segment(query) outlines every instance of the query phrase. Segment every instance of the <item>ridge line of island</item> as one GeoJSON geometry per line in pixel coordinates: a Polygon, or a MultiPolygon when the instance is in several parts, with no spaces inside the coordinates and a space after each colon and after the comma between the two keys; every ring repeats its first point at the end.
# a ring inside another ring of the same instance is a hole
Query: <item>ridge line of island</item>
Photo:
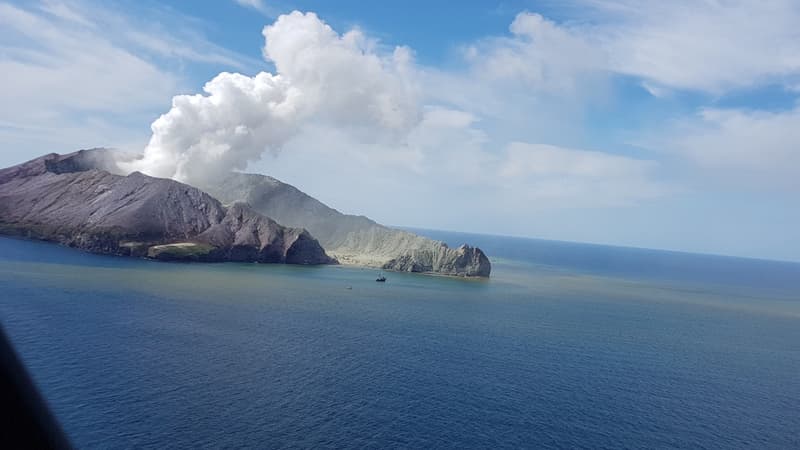
{"type": "Polygon", "coordinates": [[[296,264],[341,264],[399,272],[411,272],[436,275],[485,278],[490,276],[491,264],[481,249],[465,244],[457,248],[448,247],[445,243],[381,225],[365,217],[343,214],[286,183],[264,175],[231,173],[221,180],[202,186],[192,186],[170,179],[156,178],[137,172],[124,175],[117,162],[126,158],[136,158],[107,149],[95,148],[62,155],[52,153],[0,171],[0,234],[53,242],[95,253],[149,258],[160,261],[222,262],[227,261],[296,264]]]}

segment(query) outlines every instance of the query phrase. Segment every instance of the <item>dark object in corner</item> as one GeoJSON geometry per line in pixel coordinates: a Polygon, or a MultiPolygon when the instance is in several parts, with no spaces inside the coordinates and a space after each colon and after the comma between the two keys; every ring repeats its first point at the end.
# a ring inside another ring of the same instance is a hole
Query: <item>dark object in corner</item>
{"type": "Polygon", "coordinates": [[[69,442],[44,401],[38,392],[26,370],[14,350],[4,330],[0,326],[0,448],[61,449],[71,449],[69,442]]]}

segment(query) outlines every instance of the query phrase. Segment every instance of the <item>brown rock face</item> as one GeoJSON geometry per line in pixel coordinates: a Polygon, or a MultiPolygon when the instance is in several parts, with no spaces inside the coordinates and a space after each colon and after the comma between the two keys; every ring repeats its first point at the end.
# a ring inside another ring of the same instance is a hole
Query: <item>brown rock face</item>
{"type": "Polygon", "coordinates": [[[465,244],[454,250],[441,242],[439,248],[412,250],[397,258],[392,259],[383,266],[384,269],[397,271],[438,273],[466,277],[489,277],[491,269],[490,261],[480,249],[471,247],[465,244]]]}
{"type": "Polygon", "coordinates": [[[0,170],[0,232],[56,242],[94,252],[124,255],[147,256],[167,260],[228,261],[248,261],[305,264],[325,264],[334,262],[311,235],[303,229],[287,228],[241,204],[226,208],[218,201],[201,190],[172,180],[153,178],[137,172],[127,176],[115,175],[105,170],[113,170],[113,159],[105,151],[81,151],[67,155],[50,154],[17,166],[0,170]]]}
{"type": "Polygon", "coordinates": [[[457,249],[448,248],[444,243],[413,234],[407,231],[394,229],[377,223],[366,217],[344,214],[328,206],[290,185],[265,175],[232,173],[223,182],[201,187],[225,203],[241,201],[248,203],[257,211],[290,226],[302,227],[310,231],[330,254],[334,255],[343,263],[381,267],[388,270],[437,273],[447,275],[474,277],[489,277],[492,265],[480,249],[467,246],[457,249]]]}
{"type": "Polygon", "coordinates": [[[276,222],[257,213],[248,204],[237,203],[228,208],[224,218],[197,236],[197,241],[209,244],[224,250],[225,259],[235,261],[282,262],[293,264],[325,264],[333,262],[324,252],[318,242],[305,229],[283,227],[276,222]]]}

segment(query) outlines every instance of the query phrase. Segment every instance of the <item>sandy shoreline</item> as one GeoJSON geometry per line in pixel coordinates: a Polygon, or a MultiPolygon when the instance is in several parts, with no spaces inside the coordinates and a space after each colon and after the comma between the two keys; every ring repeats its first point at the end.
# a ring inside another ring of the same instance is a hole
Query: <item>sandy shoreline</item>
{"type": "Polygon", "coordinates": [[[346,253],[342,253],[327,251],[328,255],[337,259],[341,265],[360,267],[377,269],[381,269],[384,264],[390,260],[390,258],[381,258],[374,255],[352,254],[346,253]]]}

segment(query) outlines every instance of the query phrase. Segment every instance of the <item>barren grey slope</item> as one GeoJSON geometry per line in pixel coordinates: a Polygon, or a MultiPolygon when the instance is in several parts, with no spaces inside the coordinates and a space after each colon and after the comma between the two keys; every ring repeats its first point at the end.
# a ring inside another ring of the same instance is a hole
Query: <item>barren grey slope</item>
{"type": "Polygon", "coordinates": [[[409,232],[390,228],[379,224],[363,216],[346,215],[324,204],[294,187],[268,176],[234,173],[216,186],[200,186],[225,203],[243,201],[252,205],[254,209],[286,225],[304,227],[317,237],[324,248],[341,262],[376,266],[391,270],[415,272],[431,272],[452,275],[489,277],[491,269],[490,261],[480,249],[465,245],[454,249],[441,242],[422,237],[409,232]]]}
{"type": "Polygon", "coordinates": [[[214,198],[198,189],[172,180],[153,178],[137,172],[126,176],[116,175],[95,167],[113,170],[113,160],[106,151],[93,150],[64,155],[50,154],[17,166],[0,170],[0,232],[57,242],[95,252],[182,260],[279,262],[305,264],[322,264],[332,262],[317,241],[304,229],[284,227],[255,211],[247,205],[239,204],[227,208],[214,198]]]}

